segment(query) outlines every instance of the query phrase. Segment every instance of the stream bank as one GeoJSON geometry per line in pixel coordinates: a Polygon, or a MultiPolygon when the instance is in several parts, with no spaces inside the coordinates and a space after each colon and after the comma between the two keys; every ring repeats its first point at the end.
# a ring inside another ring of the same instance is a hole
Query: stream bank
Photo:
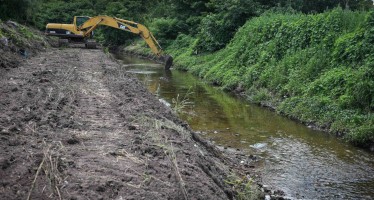
{"type": "Polygon", "coordinates": [[[292,199],[370,199],[374,192],[373,178],[374,170],[374,159],[373,155],[324,132],[314,130],[267,109],[250,103],[234,95],[226,93],[219,89],[210,85],[186,72],[176,70],[164,71],[162,65],[133,56],[120,54],[115,56],[123,63],[122,68],[129,73],[135,74],[143,84],[163,102],[175,110],[180,110],[179,115],[182,119],[186,120],[193,130],[222,149],[239,149],[248,155],[261,161],[259,167],[254,167],[261,172],[262,182],[274,191],[280,190],[284,191],[285,197],[292,199]],[[183,100],[183,109],[177,108],[183,100]]]}
{"type": "MultiPolygon", "coordinates": [[[[373,32],[374,12],[370,11],[353,11],[337,8],[318,14],[286,13],[270,13],[250,19],[240,28],[236,32],[232,40],[220,50],[207,52],[199,48],[203,38],[185,33],[178,34],[176,38],[167,40],[162,45],[166,51],[174,57],[175,68],[186,71],[202,79],[227,91],[235,91],[244,94],[248,101],[272,107],[279,113],[293,119],[300,121],[309,126],[324,130],[345,140],[354,145],[370,150],[374,150],[374,70],[373,32]]],[[[144,46],[140,41],[135,41],[133,45],[126,47],[129,51],[145,53],[144,46]]],[[[208,29],[206,35],[215,35],[214,30],[211,34],[208,29]]],[[[161,33],[159,38],[156,31],[156,38],[163,39],[161,33]]]]}
{"type": "Polygon", "coordinates": [[[0,87],[0,126],[1,138],[0,145],[3,150],[0,155],[1,170],[0,168],[2,198],[13,199],[46,199],[50,198],[79,199],[89,198],[96,199],[232,199],[243,193],[255,199],[262,193],[257,193],[257,183],[247,185],[253,175],[252,170],[239,162],[254,163],[251,158],[239,152],[225,153],[210,145],[193,132],[166,107],[150,94],[134,76],[122,70],[120,65],[112,60],[100,50],[90,50],[78,48],[58,49],[50,48],[36,56],[23,61],[15,68],[11,68],[2,75],[0,87]]]}
{"type": "Polygon", "coordinates": [[[92,50],[76,46],[72,48],[51,48],[45,38],[38,32],[33,32],[26,27],[12,23],[6,26],[2,24],[1,29],[9,43],[1,43],[2,54],[0,88],[0,167],[0,187],[2,199],[181,199],[232,199],[241,197],[256,199],[264,197],[259,188],[259,177],[248,163],[255,167],[256,160],[239,151],[221,151],[196,134],[167,107],[145,89],[141,82],[132,74],[123,70],[122,66],[100,49],[92,50]],[[22,32],[31,34],[28,38],[22,32]]]}

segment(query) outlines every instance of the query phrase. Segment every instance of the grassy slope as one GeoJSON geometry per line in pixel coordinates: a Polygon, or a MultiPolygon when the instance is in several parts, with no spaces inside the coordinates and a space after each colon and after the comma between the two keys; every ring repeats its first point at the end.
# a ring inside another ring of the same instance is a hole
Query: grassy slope
{"type": "Polygon", "coordinates": [[[308,124],[313,124],[337,134],[342,135],[351,142],[360,145],[366,145],[374,142],[374,12],[355,12],[336,9],[332,11],[317,15],[287,14],[268,14],[248,21],[236,34],[234,38],[226,48],[212,54],[200,55],[194,49],[197,39],[181,34],[167,49],[174,57],[177,68],[188,71],[212,83],[220,85],[227,90],[244,89],[245,93],[250,101],[272,106],[279,112],[308,124]]]}
{"type": "Polygon", "coordinates": [[[30,57],[36,55],[39,51],[43,51],[49,45],[44,35],[40,32],[32,28],[10,21],[4,22],[0,20],[0,78],[6,73],[3,73],[11,68],[18,67],[22,58],[30,57]]]}

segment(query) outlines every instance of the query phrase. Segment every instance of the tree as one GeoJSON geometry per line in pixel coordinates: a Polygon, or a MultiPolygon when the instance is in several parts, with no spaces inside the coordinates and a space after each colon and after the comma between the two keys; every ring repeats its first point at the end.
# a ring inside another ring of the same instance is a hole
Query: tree
{"type": "Polygon", "coordinates": [[[203,18],[199,28],[199,41],[196,47],[196,50],[201,51],[215,51],[224,47],[231,39],[234,35],[238,28],[244,24],[248,19],[252,17],[257,16],[261,13],[262,9],[259,3],[253,0],[237,0],[233,1],[217,0],[210,0],[208,4],[206,4],[209,9],[213,10],[213,13],[210,14],[203,18]]]}
{"type": "Polygon", "coordinates": [[[367,10],[373,7],[373,3],[372,0],[316,0],[312,1],[308,0],[272,0],[268,1],[264,0],[258,0],[259,3],[265,6],[266,6],[267,9],[273,7],[290,7],[296,11],[300,11],[304,13],[320,13],[330,9],[332,9],[338,6],[341,6],[342,8],[354,10],[367,10]]]}
{"type": "Polygon", "coordinates": [[[26,14],[28,9],[31,2],[30,0],[0,0],[0,19],[6,20],[10,19],[23,22],[27,18],[26,14]]]}

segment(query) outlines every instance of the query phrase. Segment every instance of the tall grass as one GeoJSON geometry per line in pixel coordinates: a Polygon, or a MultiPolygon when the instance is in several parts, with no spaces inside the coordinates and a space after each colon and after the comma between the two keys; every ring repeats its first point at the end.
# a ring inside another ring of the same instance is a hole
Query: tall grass
{"type": "Polygon", "coordinates": [[[223,49],[212,54],[200,54],[195,49],[198,38],[181,34],[166,50],[174,55],[177,68],[188,71],[212,83],[220,85],[224,90],[232,90],[238,87],[245,88],[248,98],[253,101],[264,103],[271,102],[277,111],[307,123],[313,123],[334,133],[344,134],[346,139],[357,144],[364,145],[374,141],[374,12],[349,11],[338,8],[325,13],[312,15],[267,13],[262,16],[250,20],[238,30],[232,41],[223,49]]]}

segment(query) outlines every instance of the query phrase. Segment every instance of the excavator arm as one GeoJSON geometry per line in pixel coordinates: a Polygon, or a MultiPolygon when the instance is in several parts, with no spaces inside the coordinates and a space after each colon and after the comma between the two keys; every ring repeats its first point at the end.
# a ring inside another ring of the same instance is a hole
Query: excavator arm
{"type": "MultiPolygon", "coordinates": [[[[70,40],[75,41],[79,41],[83,39],[87,39],[91,36],[93,31],[99,26],[107,26],[118,29],[130,32],[138,35],[143,38],[154,54],[158,56],[165,64],[165,69],[169,69],[173,62],[173,58],[168,55],[164,55],[163,51],[161,47],[153,35],[144,25],[131,21],[113,17],[105,16],[97,16],[93,17],[81,16],[77,17],[77,15],[74,19],[74,24],[57,24],[51,23],[47,24],[46,29],[46,34],[50,36],[55,36],[60,37],[59,44],[64,45],[68,44],[70,40]]],[[[96,44],[97,43],[86,40],[86,46],[89,48],[95,48],[96,44]]]]}
{"type": "Polygon", "coordinates": [[[96,17],[92,17],[84,23],[81,26],[77,27],[79,31],[83,31],[84,33],[84,37],[86,37],[91,34],[91,32],[97,28],[99,26],[103,26],[101,25],[107,26],[126,31],[136,34],[143,38],[149,47],[151,48],[152,52],[158,56],[162,56],[163,52],[162,48],[161,47],[151,32],[143,25],[132,21],[106,16],[94,16],[96,17]]]}

